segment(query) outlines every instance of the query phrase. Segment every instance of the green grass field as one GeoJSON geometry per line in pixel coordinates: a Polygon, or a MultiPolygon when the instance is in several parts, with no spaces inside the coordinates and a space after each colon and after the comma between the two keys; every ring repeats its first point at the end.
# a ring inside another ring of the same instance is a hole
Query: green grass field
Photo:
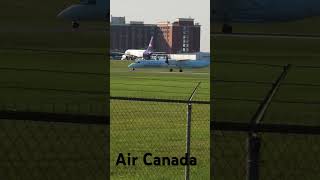
{"type": "MultiPolygon", "coordinates": [[[[224,61],[249,62],[264,64],[272,64],[281,65],[292,64],[293,66],[275,98],[276,100],[293,101],[312,101],[319,102],[320,98],[317,92],[320,87],[306,87],[295,85],[291,85],[288,83],[296,83],[319,84],[320,80],[317,68],[306,69],[297,67],[302,65],[313,66],[320,66],[319,60],[320,54],[318,50],[320,43],[319,39],[293,39],[271,38],[242,38],[223,37],[215,39],[214,59],[221,62],[214,63],[213,70],[213,74],[216,80],[250,81],[255,82],[257,81],[273,83],[282,72],[282,67],[273,67],[242,64],[236,64],[220,63],[224,61]]],[[[317,125],[319,115],[315,108],[316,105],[290,104],[281,104],[277,103],[272,105],[270,110],[265,118],[264,122],[283,123],[296,123],[317,125]],[[302,117],[309,117],[302,121],[302,117]]],[[[230,83],[221,83],[217,82],[214,87],[216,97],[222,97],[252,99],[262,99],[271,87],[271,84],[230,83]]],[[[231,120],[244,122],[249,120],[257,107],[257,103],[253,102],[218,102],[216,110],[216,119],[221,120],[231,120]]]]}
{"type": "Polygon", "coordinates": [[[56,105],[58,112],[63,112],[62,106],[69,104],[71,108],[78,105],[82,106],[81,110],[85,111],[85,106],[90,104],[101,107],[96,107],[98,112],[102,113],[107,112],[101,108],[105,106],[105,98],[103,92],[107,92],[106,81],[106,77],[102,75],[86,74],[86,72],[101,73],[106,73],[106,63],[103,56],[93,55],[73,55],[61,53],[34,52],[19,50],[0,50],[2,60],[0,68],[1,80],[1,103],[4,107],[8,105],[11,106],[15,104],[19,110],[25,110],[26,106],[31,110],[39,110],[48,111],[47,106],[56,105]],[[71,72],[84,72],[82,73],[62,73],[58,71],[71,72]],[[40,70],[49,70],[49,72],[44,72],[40,70]],[[50,72],[50,70],[57,71],[59,72],[50,72]]]}
{"type": "MultiPolygon", "coordinates": [[[[82,55],[63,53],[34,52],[21,50],[8,50],[0,49],[0,56],[1,60],[0,71],[0,94],[1,110],[6,110],[82,114],[105,115],[108,107],[106,100],[105,93],[101,92],[107,92],[107,77],[100,75],[90,75],[84,72],[105,73],[106,71],[106,62],[102,56],[90,55],[82,55]],[[83,72],[85,73],[62,73],[53,71],[76,72],[83,72]]],[[[107,144],[106,139],[108,135],[106,126],[97,125],[75,124],[47,122],[38,122],[6,120],[2,119],[0,123],[0,132],[1,147],[0,158],[1,164],[0,177],[4,179],[17,179],[20,175],[25,179],[44,179],[49,176],[52,179],[104,179],[107,172],[106,167],[107,158],[106,153],[107,144]]],[[[81,51],[81,49],[74,48],[73,51],[81,51]]],[[[41,47],[42,50],[51,47],[41,47]]],[[[99,48],[94,51],[101,52],[99,48]]]]}
{"type": "MultiPolygon", "coordinates": [[[[66,2],[61,0],[49,2],[37,1],[31,2],[1,2],[0,23],[0,83],[0,93],[1,108],[7,110],[22,110],[48,112],[105,115],[107,106],[104,92],[108,92],[108,83],[111,83],[111,96],[122,96],[171,99],[187,99],[198,82],[202,83],[194,100],[209,100],[209,69],[195,70],[193,75],[189,70],[183,73],[169,73],[165,70],[151,70],[132,72],[128,71],[126,62],[112,62],[111,82],[108,82],[107,71],[107,60],[104,56],[72,53],[61,53],[52,51],[69,51],[85,53],[98,53],[105,54],[107,48],[106,32],[95,29],[105,29],[105,23],[88,23],[82,22],[81,26],[88,30],[71,32],[70,27],[70,22],[61,22],[55,17],[60,10],[77,1],[66,2]],[[23,49],[40,49],[49,51],[32,51],[23,49]],[[78,72],[84,73],[62,73],[53,71],[78,72]]],[[[103,126],[90,125],[79,125],[60,123],[46,123],[23,121],[2,120],[0,127],[0,145],[4,150],[0,152],[0,161],[5,162],[0,165],[0,177],[4,179],[16,179],[17,174],[22,174],[24,179],[79,179],[105,179],[107,164],[107,128],[103,126]]],[[[120,151],[131,151],[132,153],[151,152],[156,155],[179,156],[184,155],[184,148],[186,104],[146,103],[113,101],[111,119],[113,119],[112,128],[112,151],[111,158],[113,163],[116,154],[120,151]]],[[[191,168],[192,176],[198,179],[208,179],[209,173],[209,105],[194,105],[194,117],[192,139],[192,154],[198,158],[198,166],[191,168]]],[[[133,169],[115,168],[111,162],[112,170],[112,179],[126,179],[135,174],[136,179],[165,178],[183,178],[183,167],[148,167],[138,166],[133,169]]]]}
{"type": "MultiPolygon", "coordinates": [[[[108,69],[106,57],[99,55],[22,50],[21,48],[98,53],[106,53],[107,42],[104,31],[70,31],[70,22],[59,22],[55,17],[60,10],[77,1],[66,2],[61,0],[47,2],[37,0],[30,2],[25,1],[1,2],[0,21],[0,105],[2,110],[20,110],[84,114],[105,115],[108,106],[103,92],[108,91],[108,77],[104,75],[108,69]],[[75,73],[48,72],[50,71],[83,72],[75,73]],[[33,68],[38,70],[20,70],[33,68]],[[87,73],[100,73],[101,75],[87,73]]],[[[58,179],[105,179],[108,158],[106,153],[108,132],[105,126],[23,121],[0,120],[0,179],[58,179]]],[[[182,156],[184,152],[186,105],[149,102],[139,102],[111,100],[111,179],[183,179],[184,167],[147,167],[140,164],[130,167],[115,167],[115,160],[119,152],[126,153],[130,152],[140,158],[145,152],[150,152],[157,156],[182,156]]],[[[126,61],[111,61],[110,96],[119,96],[170,99],[187,99],[197,83],[201,82],[200,88],[194,100],[209,100],[209,68],[189,71],[169,73],[166,69],[143,69],[132,72],[128,70],[126,61]]],[[[249,62],[284,65],[286,64],[320,66],[319,39],[212,37],[212,52],[214,60],[222,61],[249,62]]],[[[315,136],[267,134],[263,134],[261,174],[262,179],[318,179],[319,175],[319,137],[315,136]]],[[[245,179],[246,140],[246,133],[228,133],[216,132],[214,142],[216,179],[245,179]]],[[[193,104],[193,110],[191,155],[197,157],[198,165],[191,168],[191,179],[209,179],[209,106],[193,104]]],[[[282,68],[248,65],[214,63],[211,72],[211,80],[239,80],[273,82],[281,72],[282,68]]],[[[263,123],[281,123],[319,125],[319,104],[298,104],[272,103],[263,123]]],[[[319,34],[318,17],[289,23],[265,24],[238,24],[234,26],[236,32],[255,32],[284,33],[300,33],[319,34]]],[[[215,101],[213,111],[215,119],[242,122],[248,122],[259,105],[255,102],[223,101],[215,101]]],[[[263,84],[224,83],[214,83],[213,93],[216,97],[262,99],[271,86],[263,84]]],[[[319,86],[305,87],[282,84],[275,100],[319,102],[319,86]]],[[[284,83],[299,83],[320,84],[319,68],[308,69],[292,67],[284,83]]],[[[105,29],[105,23],[83,23],[83,27],[105,29]]]]}
{"type": "Polygon", "coordinates": [[[190,96],[193,90],[200,81],[201,83],[199,89],[196,94],[195,100],[209,100],[210,95],[209,86],[209,79],[210,73],[209,68],[193,69],[191,70],[187,69],[181,73],[176,70],[170,73],[168,69],[138,69],[132,73],[127,66],[133,62],[121,61],[111,61],[111,77],[110,75],[111,83],[111,96],[139,97],[159,98],[168,99],[178,99],[187,100],[190,96]]]}
{"type": "MultiPolygon", "coordinates": [[[[16,50],[6,50],[0,49],[1,66],[0,75],[1,83],[0,88],[1,110],[7,110],[82,114],[105,115],[108,107],[104,93],[101,93],[107,91],[106,76],[74,73],[44,72],[38,70],[49,70],[71,72],[95,72],[106,73],[106,63],[102,56],[93,56],[75,55],[55,53],[44,53],[16,50]],[[37,70],[20,70],[30,68],[37,70]],[[18,68],[15,70],[2,68],[18,68]]],[[[106,172],[106,167],[107,157],[105,153],[107,146],[106,140],[107,136],[107,131],[106,126],[96,125],[82,125],[48,122],[40,122],[5,120],[1,120],[0,125],[1,132],[0,135],[2,149],[0,155],[1,164],[0,177],[7,179],[16,179],[19,174],[25,179],[42,179],[46,177],[50,177],[50,179],[79,179],[83,178],[104,179],[106,172]]]]}
{"type": "MultiPolygon", "coordinates": [[[[105,31],[87,31],[71,32],[70,27],[70,22],[62,22],[56,19],[56,15],[60,10],[77,1],[67,2],[61,0],[46,2],[37,0],[32,2],[22,1],[0,3],[0,41],[0,110],[33,111],[80,114],[105,115],[108,107],[105,94],[108,90],[108,77],[104,75],[91,74],[96,73],[106,74],[108,66],[105,56],[99,54],[106,54],[107,41],[105,31]],[[69,51],[87,53],[97,53],[98,55],[62,52],[56,51],[69,51]]],[[[1,179],[24,179],[28,180],[41,179],[69,179],[105,179],[107,172],[108,153],[106,154],[108,133],[106,126],[100,125],[72,124],[66,123],[19,121],[1,119],[0,124],[0,175],[1,179]]],[[[83,27],[92,28],[105,27],[105,23],[97,25],[84,23],[83,27]]]]}
{"type": "MultiPolygon", "coordinates": [[[[259,106],[259,102],[251,102],[246,100],[250,99],[261,100],[266,96],[272,84],[282,72],[282,67],[261,66],[252,64],[240,64],[247,62],[259,64],[293,65],[275,97],[262,122],[267,123],[319,126],[319,103],[320,99],[319,92],[320,77],[319,68],[302,68],[298,66],[320,66],[319,39],[288,38],[266,37],[213,37],[213,58],[212,79],[216,80],[213,86],[213,94],[217,99],[213,104],[214,120],[221,121],[249,122],[259,106]],[[308,103],[278,103],[279,100],[283,101],[306,102],[308,103]],[[243,100],[222,100],[217,98],[234,98],[243,100]],[[293,83],[309,84],[309,86],[298,85],[293,83]],[[248,82],[234,82],[236,81],[250,81],[248,82]],[[225,63],[230,61],[236,63],[225,63]],[[233,82],[222,82],[222,80],[233,82]]],[[[261,179],[306,179],[314,180],[319,178],[319,167],[318,163],[319,136],[269,133],[264,133],[259,135],[262,138],[260,172],[261,179]]],[[[212,148],[214,160],[212,165],[214,170],[216,179],[242,179],[246,178],[247,133],[215,131],[212,137],[212,148]]],[[[239,25],[237,32],[291,33],[314,33],[309,21],[303,26],[294,23],[287,24],[266,25],[265,32],[262,26],[250,29],[256,25],[249,26],[239,25]],[[289,27],[298,27],[296,29],[289,27]]],[[[317,28],[319,23],[314,23],[312,27],[317,28]]]]}
{"type": "MultiPolygon", "coordinates": [[[[142,160],[144,153],[150,152],[155,156],[184,157],[185,147],[186,115],[187,108],[186,104],[152,102],[143,102],[111,100],[111,179],[184,179],[184,166],[145,166],[142,160]],[[115,166],[119,151],[125,154],[129,153],[133,156],[137,156],[139,160],[136,166],[115,166]]],[[[197,83],[202,82],[194,100],[209,100],[210,95],[209,86],[209,68],[188,70],[181,72],[171,72],[167,69],[137,69],[133,72],[126,67],[132,62],[123,61],[111,61],[111,96],[171,99],[187,100],[197,83]]],[[[193,104],[191,148],[191,155],[196,157],[198,162],[197,166],[191,167],[191,178],[196,179],[209,179],[209,105],[205,105],[193,104]]]]}

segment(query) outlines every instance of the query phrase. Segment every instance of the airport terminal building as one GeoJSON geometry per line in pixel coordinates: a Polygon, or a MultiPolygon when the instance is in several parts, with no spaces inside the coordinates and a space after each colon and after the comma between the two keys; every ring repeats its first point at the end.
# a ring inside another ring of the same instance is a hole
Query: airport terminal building
{"type": "Polygon", "coordinates": [[[200,51],[200,25],[194,22],[194,19],[188,18],[178,18],[175,22],[171,23],[167,21],[154,24],[144,24],[144,22],[138,21],[132,21],[128,23],[125,22],[125,17],[111,17],[110,36],[110,49],[113,51],[119,51],[123,52],[128,49],[143,49],[147,47],[152,36],[154,36],[154,50],[158,52],[175,53],[191,53],[200,51]]]}

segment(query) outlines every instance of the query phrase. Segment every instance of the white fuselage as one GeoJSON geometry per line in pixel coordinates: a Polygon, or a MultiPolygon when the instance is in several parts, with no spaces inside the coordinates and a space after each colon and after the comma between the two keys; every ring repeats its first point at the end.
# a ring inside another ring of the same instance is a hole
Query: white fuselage
{"type": "Polygon", "coordinates": [[[142,58],[143,57],[143,53],[147,50],[145,50],[129,49],[125,51],[124,55],[123,55],[121,60],[130,59],[142,58]]]}
{"type": "Polygon", "coordinates": [[[182,60],[188,59],[193,60],[200,60],[198,59],[205,60],[210,60],[210,52],[197,52],[195,53],[190,53],[174,54],[168,54],[169,59],[182,60]]]}

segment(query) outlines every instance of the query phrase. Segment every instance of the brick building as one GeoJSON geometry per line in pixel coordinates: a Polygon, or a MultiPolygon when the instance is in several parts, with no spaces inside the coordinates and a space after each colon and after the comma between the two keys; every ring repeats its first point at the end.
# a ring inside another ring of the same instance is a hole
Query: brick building
{"type": "Polygon", "coordinates": [[[116,51],[124,51],[128,49],[145,49],[148,45],[151,36],[154,36],[154,47],[155,51],[161,52],[172,53],[189,53],[196,52],[200,51],[200,24],[195,24],[193,19],[187,18],[179,18],[172,23],[168,22],[161,22],[157,24],[143,24],[143,22],[130,22],[130,24],[118,24],[120,23],[113,24],[111,21],[110,36],[110,44],[111,50],[116,51]]]}

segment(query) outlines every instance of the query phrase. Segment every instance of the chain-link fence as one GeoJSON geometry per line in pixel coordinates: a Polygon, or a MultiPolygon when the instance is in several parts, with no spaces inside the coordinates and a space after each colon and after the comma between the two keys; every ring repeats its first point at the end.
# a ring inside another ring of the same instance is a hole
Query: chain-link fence
{"type": "Polygon", "coordinates": [[[197,162],[197,166],[190,166],[190,179],[209,179],[210,170],[209,167],[209,140],[210,136],[209,125],[210,102],[206,101],[196,101],[174,100],[161,99],[137,98],[111,97],[111,104],[111,179],[184,179],[185,175],[185,166],[181,165],[173,165],[172,161],[170,166],[162,164],[163,163],[167,164],[168,162],[164,161],[159,165],[155,162],[153,158],[158,157],[175,157],[180,158],[185,156],[186,150],[186,139],[187,119],[188,105],[190,109],[191,119],[190,156],[196,158],[197,162]],[[129,152],[131,157],[139,157],[135,165],[130,165],[116,164],[120,152],[127,158],[129,152]],[[147,157],[147,161],[154,165],[145,165],[143,161],[143,157],[147,152],[153,155],[147,157]]]}
{"type": "Polygon", "coordinates": [[[0,161],[0,180],[106,180],[109,172],[108,166],[109,150],[108,112],[109,106],[107,99],[108,94],[109,64],[107,53],[108,45],[108,32],[105,31],[107,23],[82,23],[83,30],[73,31],[69,23],[58,20],[55,16],[70,2],[57,0],[42,4],[23,1],[15,3],[1,1],[0,50],[0,161]],[[40,15],[38,10],[41,5],[42,11],[40,15]],[[29,21],[24,21],[27,14],[29,21]],[[17,11],[18,6],[24,7],[17,11]],[[17,12],[13,17],[11,12],[17,12]]]}
{"type": "MultiPolygon", "coordinates": [[[[63,112],[38,112],[33,108],[22,110],[24,106],[14,105],[6,108],[2,107],[0,114],[0,179],[13,180],[21,179],[25,180],[44,179],[53,180],[92,179],[106,179],[108,176],[108,159],[109,155],[108,146],[109,133],[108,128],[108,117],[104,114],[96,115],[86,115],[83,113],[76,113],[70,110],[63,112]]],[[[104,108],[105,113],[107,108],[105,103],[104,108]]]]}
{"type": "Polygon", "coordinates": [[[319,163],[320,159],[319,153],[320,147],[320,128],[314,127],[278,125],[261,125],[258,129],[259,135],[257,139],[251,141],[251,147],[249,144],[249,139],[248,132],[251,128],[249,124],[243,124],[239,126],[235,123],[226,124],[220,123],[213,123],[212,139],[212,160],[211,164],[213,172],[213,179],[228,179],[232,180],[253,179],[272,179],[276,180],[281,179],[292,179],[297,180],[306,179],[315,180],[320,178],[320,167],[319,163]]]}
{"type": "Polygon", "coordinates": [[[212,117],[211,128],[211,167],[213,179],[245,179],[249,180],[272,179],[306,179],[310,180],[319,179],[320,175],[320,157],[317,153],[320,149],[320,128],[316,119],[319,114],[315,109],[320,103],[316,100],[310,100],[311,97],[315,99],[318,97],[315,91],[319,86],[315,81],[320,80],[316,77],[307,75],[314,75],[316,66],[296,65],[288,65],[284,66],[271,64],[264,64],[245,62],[223,62],[226,63],[251,65],[253,69],[264,66],[263,73],[257,73],[253,80],[226,79],[222,80],[215,80],[216,83],[214,87],[219,90],[213,95],[213,111],[216,115],[212,117]],[[247,89],[247,92],[240,91],[235,94],[239,97],[221,97],[222,92],[219,88],[223,87],[220,83],[229,84],[231,81],[236,90],[240,86],[247,89]],[[263,80],[256,80],[257,77],[262,78],[266,77],[267,72],[274,70],[278,75],[274,77],[272,82],[263,80]],[[232,114],[224,114],[221,112],[228,112],[225,107],[231,107],[236,108],[232,114]],[[262,85],[264,91],[257,91],[262,85]],[[279,67],[283,70],[279,73],[279,67]],[[258,92],[265,95],[262,97],[258,92]],[[235,115],[239,115],[237,120],[235,115]],[[301,72],[304,72],[303,77],[301,72]],[[258,99],[259,96],[263,98],[258,99]]]}

